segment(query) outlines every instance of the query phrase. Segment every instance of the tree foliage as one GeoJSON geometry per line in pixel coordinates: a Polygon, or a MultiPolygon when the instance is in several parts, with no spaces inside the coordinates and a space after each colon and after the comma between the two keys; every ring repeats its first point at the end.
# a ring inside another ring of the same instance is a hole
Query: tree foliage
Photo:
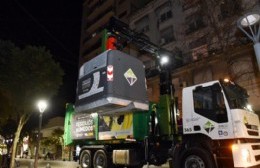
{"type": "MultiPolygon", "coordinates": [[[[59,64],[54,61],[50,52],[45,47],[27,46],[24,48],[20,48],[16,46],[12,43],[8,41],[0,41],[0,86],[1,100],[0,105],[5,107],[5,102],[9,102],[10,108],[4,107],[2,114],[7,114],[11,115],[13,119],[17,120],[17,127],[14,140],[13,153],[12,160],[15,157],[16,145],[19,139],[20,133],[24,125],[28,120],[31,113],[36,111],[35,105],[37,100],[41,98],[50,99],[50,97],[56,94],[59,88],[62,83],[62,77],[64,74],[59,64]]],[[[10,166],[13,167],[13,160],[10,166]]]]}
{"type": "Polygon", "coordinates": [[[13,143],[13,142],[14,141],[10,140],[14,138],[17,126],[17,123],[10,117],[6,120],[2,120],[0,124],[1,128],[0,126],[0,134],[5,140],[4,142],[7,147],[7,152],[9,152],[11,147],[13,143]]]}
{"type": "MultiPolygon", "coordinates": [[[[62,153],[60,153],[61,151],[59,153],[59,149],[62,149],[64,142],[63,137],[64,131],[62,129],[58,128],[57,128],[52,131],[51,136],[44,138],[43,138],[41,142],[42,146],[43,146],[47,149],[48,153],[47,154],[50,152],[52,155],[53,153],[55,157],[58,158],[62,156],[62,153]]],[[[52,157],[50,156],[45,156],[48,157],[52,157]]]]}
{"type": "Polygon", "coordinates": [[[64,131],[62,129],[58,128],[56,129],[54,129],[52,133],[52,136],[45,138],[42,142],[42,143],[44,146],[57,145],[55,146],[63,145],[63,137],[64,131]]]}
{"type": "Polygon", "coordinates": [[[23,111],[14,111],[21,113],[29,113],[31,112],[36,100],[42,97],[48,97],[52,96],[57,92],[59,87],[62,83],[63,72],[59,64],[53,61],[51,53],[43,47],[28,46],[23,49],[15,48],[7,49],[3,50],[6,51],[3,55],[1,50],[0,55],[3,61],[1,61],[0,78],[1,83],[0,88],[6,92],[13,106],[20,109],[23,108],[23,111]]]}

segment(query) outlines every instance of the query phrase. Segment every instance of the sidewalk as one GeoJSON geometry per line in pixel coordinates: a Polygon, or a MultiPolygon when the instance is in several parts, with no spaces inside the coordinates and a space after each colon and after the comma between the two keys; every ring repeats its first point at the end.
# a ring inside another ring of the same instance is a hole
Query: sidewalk
{"type": "MultiPolygon", "coordinates": [[[[78,163],[73,161],[65,161],[49,160],[44,160],[40,159],[39,161],[38,159],[38,168],[80,168],[80,167],[78,163]]],[[[20,165],[18,168],[33,168],[34,164],[32,163],[34,163],[34,159],[16,159],[20,165]]]]}
{"type": "MultiPolygon", "coordinates": [[[[38,168],[80,168],[80,164],[79,166],[78,162],[72,161],[66,161],[50,160],[46,160],[40,159],[38,162],[38,168]]],[[[19,162],[20,166],[16,168],[33,168],[34,159],[15,159],[19,162]]],[[[149,168],[169,168],[168,164],[165,164],[159,167],[160,166],[157,166],[149,165],[149,168]]],[[[146,164],[145,166],[144,164],[143,168],[147,168],[146,164]]]]}

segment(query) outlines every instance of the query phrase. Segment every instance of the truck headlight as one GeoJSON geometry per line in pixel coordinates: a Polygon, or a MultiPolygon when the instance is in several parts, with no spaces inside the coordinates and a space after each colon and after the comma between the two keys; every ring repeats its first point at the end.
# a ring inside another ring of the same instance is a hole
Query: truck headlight
{"type": "Polygon", "coordinates": [[[247,149],[243,149],[241,150],[242,160],[246,162],[251,162],[250,151],[247,149]]]}

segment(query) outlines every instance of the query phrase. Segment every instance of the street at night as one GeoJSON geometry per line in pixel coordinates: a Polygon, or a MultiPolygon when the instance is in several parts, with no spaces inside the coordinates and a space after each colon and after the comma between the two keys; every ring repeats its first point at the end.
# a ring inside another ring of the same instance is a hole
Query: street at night
{"type": "Polygon", "coordinates": [[[223,168],[260,167],[260,4],[259,0],[95,0],[39,0],[35,1],[13,0],[2,0],[0,4],[0,152],[0,168],[223,168]]]}

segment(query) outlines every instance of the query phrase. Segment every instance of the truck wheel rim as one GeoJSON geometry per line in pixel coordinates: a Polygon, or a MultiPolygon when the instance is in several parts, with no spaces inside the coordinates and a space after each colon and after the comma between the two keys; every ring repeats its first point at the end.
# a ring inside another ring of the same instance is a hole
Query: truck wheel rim
{"type": "Polygon", "coordinates": [[[205,168],[205,164],[203,160],[198,156],[194,155],[190,155],[185,161],[185,168],[205,168]]]}
{"type": "Polygon", "coordinates": [[[89,168],[90,166],[89,167],[91,160],[90,162],[90,157],[87,155],[86,154],[83,158],[82,163],[82,167],[85,168],[89,168]]]}
{"type": "Polygon", "coordinates": [[[103,155],[99,155],[96,160],[96,162],[97,168],[101,168],[105,167],[105,163],[106,165],[105,161],[105,157],[103,155]]]}

